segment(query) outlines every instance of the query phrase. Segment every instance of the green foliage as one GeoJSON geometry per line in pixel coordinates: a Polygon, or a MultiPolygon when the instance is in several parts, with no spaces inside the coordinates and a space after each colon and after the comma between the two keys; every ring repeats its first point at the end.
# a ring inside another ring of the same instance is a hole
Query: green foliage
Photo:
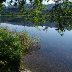
{"type": "MultiPolygon", "coordinates": [[[[22,20],[26,21],[30,21],[31,22],[35,25],[40,25],[42,22],[42,24],[49,21],[52,22],[56,22],[58,26],[58,28],[62,31],[64,31],[65,26],[67,29],[71,29],[72,27],[72,2],[70,2],[67,0],[63,0],[63,3],[55,4],[55,5],[52,10],[48,11],[48,10],[44,12],[42,11],[43,9],[42,0],[30,0],[31,4],[31,9],[27,9],[27,11],[24,6],[26,4],[26,0],[21,0],[23,1],[15,0],[18,1],[19,7],[19,12],[17,14],[13,14],[12,12],[12,16],[10,12],[9,14],[8,12],[8,16],[9,15],[13,17],[11,18],[21,18],[22,16],[22,20]]],[[[5,17],[7,15],[5,12],[5,17]]]]}
{"type": "Polygon", "coordinates": [[[0,61],[7,62],[8,65],[13,66],[14,69],[18,69],[20,62],[21,49],[20,40],[19,42],[19,37],[17,35],[10,32],[6,30],[0,29],[0,61]]]}
{"type": "Polygon", "coordinates": [[[64,34],[62,33],[66,30],[64,29],[71,30],[72,30],[72,7],[71,9],[72,4],[67,2],[65,3],[59,4],[54,6],[53,9],[48,13],[50,14],[49,18],[51,22],[56,22],[58,24],[56,25],[57,29],[56,30],[62,35],[64,34]]]}
{"type": "Polygon", "coordinates": [[[33,50],[30,48],[35,48],[33,47],[37,46],[38,42],[37,41],[33,41],[36,39],[31,40],[33,39],[30,39],[29,35],[25,32],[21,33],[17,33],[8,31],[7,29],[2,29],[1,27],[0,32],[0,71],[3,72],[18,72],[20,69],[21,59],[22,55],[23,55],[29,52],[29,50],[33,50]]]}

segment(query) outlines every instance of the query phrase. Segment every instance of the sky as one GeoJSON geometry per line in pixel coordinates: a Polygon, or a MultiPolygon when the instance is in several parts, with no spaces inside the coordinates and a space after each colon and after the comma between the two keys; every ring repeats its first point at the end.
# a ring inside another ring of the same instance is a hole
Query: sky
{"type": "MultiPolygon", "coordinates": [[[[44,0],[43,1],[42,3],[46,5],[47,4],[53,4],[56,3],[52,1],[54,0],[49,0],[48,2],[44,0]]],[[[6,3],[2,3],[5,4],[7,7],[10,0],[6,0],[6,3]]],[[[29,3],[29,0],[26,0],[27,3],[29,3]]],[[[71,1],[72,3],[72,0],[68,0],[71,1]]],[[[13,1],[14,1],[15,0],[13,0],[13,1]]]]}

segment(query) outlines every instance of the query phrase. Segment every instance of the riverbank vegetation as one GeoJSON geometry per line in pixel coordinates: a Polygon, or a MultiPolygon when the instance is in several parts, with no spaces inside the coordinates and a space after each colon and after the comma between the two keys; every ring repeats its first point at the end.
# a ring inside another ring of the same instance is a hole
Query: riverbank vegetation
{"type": "Polygon", "coordinates": [[[34,47],[38,45],[37,44],[38,42],[34,40],[36,39],[33,40],[29,37],[27,33],[21,33],[11,32],[6,29],[2,29],[1,27],[0,32],[0,71],[3,72],[18,72],[20,70],[21,64],[21,59],[22,55],[26,54],[24,53],[29,53],[30,48],[32,51],[32,48],[36,48],[34,47]],[[33,43],[34,46],[32,46],[33,43]]]}
{"type": "MultiPolygon", "coordinates": [[[[25,22],[26,21],[28,21],[34,24],[34,25],[38,25],[43,24],[49,21],[52,22],[57,22],[58,24],[63,21],[63,22],[63,23],[67,21],[67,19],[70,20],[66,23],[69,24],[70,23],[71,25],[72,20],[71,22],[72,18],[72,2],[70,2],[67,0],[63,0],[62,4],[61,2],[60,4],[59,1],[55,2],[55,4],[52,8],[51,10],[47,10],[47,8],[45,11],[43,4],[42,5],[42,0],[33,0],[35,1],[31,0],[30,1],[31,4],[27,7],[26,8],[27,4],[26,6],[26,0],[23,0],[19,2],[20,1],[16,2],[18,1],[16,0],[14,4],[14,5],[10,5],[11,7],[14,6],[12,7],[16,8],[16,10],[18,11],[14,12],[15,9],[13,10],[9,9],[11,10],[7,9],[10,11],[3,11],[1,6],[1,16],[0,16],[2,19],[0,20],[5,20],[3,19],[10,21],[11,20],[12,21],[13,20],[14,22],[14,18],[16,22],[16,19],[20,19],[25,22]],[[61,19],[62,21],[60,21],[61,19]],[[62,20],[66,20],[64,21],[62,20]]],[[[13,0],[11,0],[10,4],[11,3],[13,3],[13,0]]]]}

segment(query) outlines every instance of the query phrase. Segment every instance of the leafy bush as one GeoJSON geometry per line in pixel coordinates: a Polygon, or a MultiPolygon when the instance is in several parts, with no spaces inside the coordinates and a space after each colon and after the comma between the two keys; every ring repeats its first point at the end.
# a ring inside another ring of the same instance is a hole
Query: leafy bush
{"type": "Polygon", "coordinates": [[[21,47],[20,43],[19,38],[15,32],[14,34],[6,30],[0,29],[0,61],[2,61],[10,65],[11,66],[13,67],[11,68],[17,69],[19,67],[20,59],[21,55],[20,57],[21,53],[21,47]]]}
{"type": "Polygon", "coordinates": [[[22,33],[19,33],[11,32],[6,29],[0,29],[0,71],[3,72],[18,72],[21,68],[21,62],[22,56],[26,53],[27,53],[32,50],[32,47],[34,49],[38,47],[37,44],[38,46],[38,42],[36,41],[37,39],[35,41],[35,37],[34,39],[30,38],[28,34],[26,32],[22,33]]]}

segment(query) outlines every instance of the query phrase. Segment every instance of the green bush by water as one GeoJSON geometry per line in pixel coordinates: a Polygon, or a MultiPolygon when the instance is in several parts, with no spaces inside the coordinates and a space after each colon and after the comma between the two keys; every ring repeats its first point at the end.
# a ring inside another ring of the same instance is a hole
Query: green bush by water
{"type": "Polygon", "coordinates": [[[30,48],[35,48],[36,47],[37,49],[38,45],[37,47],[38,43],[38,42],[34,40],[38,40],[34,38],[35,39],[30,38],[28,34],[25,32],[21,33],[11,32],[6,29],[2,29],[1,27],[0,32],[0,72],[19,72],[19,71],[21,68],[21,59],[24,54],[29,52],[29,49],[31,52],[32,49],[30,48]]]}
{"type": "Polygon", "coordinates": [[[19,33],[11,32],[6,29],[0,29],[0,71],[3,72],[15,72],[19,71],[21,58],[23,52],[29,51],[28,50],[28,49],[30,45],[30,41],[29,37],[27,33],[19,33]]]}
{"type": "MultiPolygon", "coordinates": [[[[14,34],[6,30],[0,29],[0,63],[1,61],[5,63],[6,63],[11,66],[15,68],[13,69],[18,69],[20,62],[21,49],[20,40],[19,42],[19,38],[14,32],[14,34]]],[[[0,68],[0,70],[1,70],[1,69],[0,68]]],[[[2,68],[2,70],[3,70],[3,69],[2,68]]]]}

